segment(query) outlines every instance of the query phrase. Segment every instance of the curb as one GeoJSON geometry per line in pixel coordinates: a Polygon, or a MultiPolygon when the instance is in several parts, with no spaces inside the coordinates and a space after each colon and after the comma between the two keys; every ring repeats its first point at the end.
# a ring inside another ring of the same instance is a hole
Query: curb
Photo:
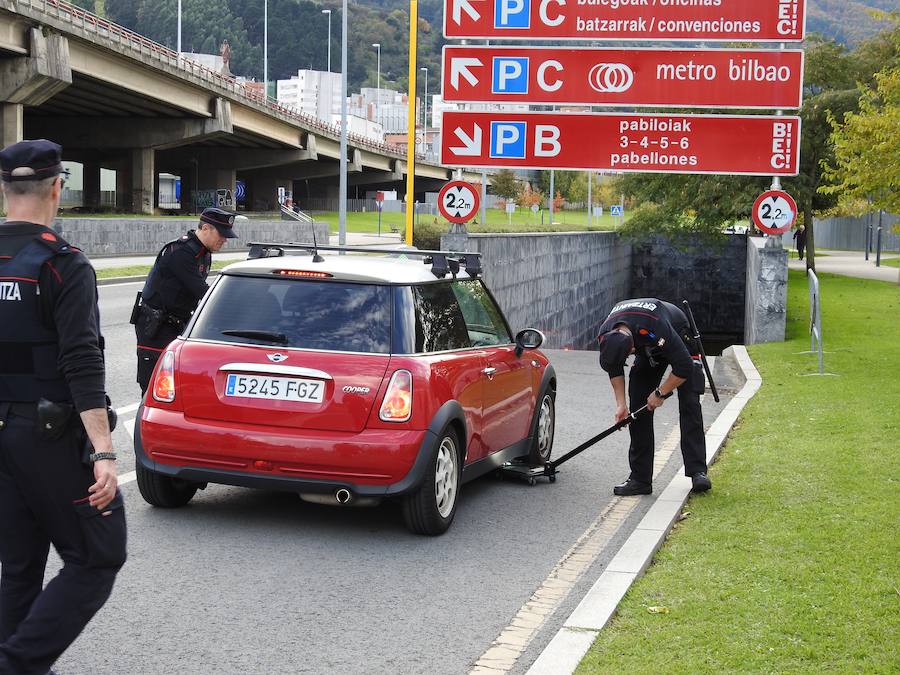
{"type": "MultiPolygon", "coordinates": [[[[643,574],[667,536],[688,498],[692,486],[690,478],[676,474],[582,600],[529,669],[527,675],[568,675],[574,672],[602,630],[615,613],[619,603],[634,581],[643,574]]],[[[744,386],[722,411],[706,433],[708,464],[713,463],[742,410],[761,387],[762,380],[745,347],[737,344],[733,349],[739,365],[746,378],[744,386]]]]}
{"type": "MultiPolygon", "coordinates": [[[[114,277],[101,279],[97,279],[96,284],[98,286],[115,285],[133,283],[145,282],[148,277],[145,275],[140,276],[114,277]]],[[[209,271],[208,277],[218,276],[219,270],[209,271]]]]}

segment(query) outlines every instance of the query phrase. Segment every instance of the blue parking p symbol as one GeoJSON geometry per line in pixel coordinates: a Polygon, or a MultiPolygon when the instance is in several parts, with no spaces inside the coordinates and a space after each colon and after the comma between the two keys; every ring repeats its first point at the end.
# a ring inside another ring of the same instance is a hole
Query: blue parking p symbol
{"type": "Polygon", "coordinates": [[[527,122],[491,122],[490,145],[490,156],[494,158],[515,159],[524,159],[526,151],[526,132],[527,122]]]}
{"type": "Polygon", "coordinates": [[[494,0],[495,4],[494,24],[494,28],[527,29],[530,27],[530,6],[531,0],[494,0]]]}
{"type": "Polygon", "coordinates": [[[492,94],[528,94],[528,74],[529,58],[493,57],[493,66],[492,94]]]}

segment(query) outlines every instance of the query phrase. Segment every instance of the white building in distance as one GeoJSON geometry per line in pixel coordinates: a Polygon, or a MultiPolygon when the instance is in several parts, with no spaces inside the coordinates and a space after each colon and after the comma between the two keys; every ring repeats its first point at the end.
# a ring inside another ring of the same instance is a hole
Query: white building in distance
{"type": "Polygon", "coordinates": [[[276,97],[279,103],[292,107],[307,115],[329,122],[334,113],[340,115],[341,107],[341,74],[310,70],[299,70],[297,76],[293,76],[288,80],[277,80],[276,97]]]}

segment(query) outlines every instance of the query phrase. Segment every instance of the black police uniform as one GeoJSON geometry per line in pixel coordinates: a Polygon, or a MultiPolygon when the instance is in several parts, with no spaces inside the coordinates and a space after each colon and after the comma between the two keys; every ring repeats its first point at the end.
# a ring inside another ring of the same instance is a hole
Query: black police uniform
{"type": "Polygon", "coordinates": [[[0,585],[0,673],[46,673],[109,597],[117,573],[126,559],[126,526],[121,492],[102,513],[88,504],[88,488],[96,481],[90,464],[84,462],[86,435],[77,413],[107,406],[95,275],[88,259],[45,226],[22,222],[8,222],[0,226],[0,562],[3,576],[0,585]],[[38,423],[38,401],[42,399],[73,408],[68,423],[49,431],[38,423]],[[51,542],[64,563],[61,572],[42,590],[46,562],[51,542]]]}
{"type": "MultiPolygon", "coordinates": [[[[705,391],[705,380],[698,352],[699,348],[694,345],[687,317],[676,305],[654,298],[623,300],[616,305],[600,328],[600,338],[618,324],[625,324],[632,333],[635,350],[635,360],[629,376],[628,391],[631,411],[644,406],[649,396],[660,384],[667,367],[671,365],[673,374],[686,380],[678,389],[679,418],[681,437],[681,448],[687,477],[707,472],[706,451],[700,396],[705,391]]],[[[629,449],[630,478],[648,485],[652,484],[655,439],[653,425],[653,413],[648,411],[636,417],[629,426],[631,445],[629,449]]],[[[610,378],[625,374],[623,369],[609,370],[610,378]]]]}
{"type": "Polygon", "coordinates": [[[137,341],[137,381],[144,393],[147,389],[156,362],[169,343],[182,332],[192,313],[208,289],[207,280],[211,263],[211,253],[199,240],[193,230],[178,239],[167,243],[160,251],[146,281],[141,296],[141,306],[136,309],[135,326],[137,341]]]}

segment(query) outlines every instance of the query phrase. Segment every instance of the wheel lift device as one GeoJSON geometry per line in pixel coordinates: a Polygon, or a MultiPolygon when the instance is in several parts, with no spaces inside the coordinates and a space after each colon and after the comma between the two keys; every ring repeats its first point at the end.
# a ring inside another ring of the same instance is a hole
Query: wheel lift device
{"type": "Polygon", "coordinates": [[[645,405],[607,429],[581,444],[556,460],[546,462],[541,466],[532,466],[526,462],[520,461],[509,462],[499,467],[500,477],[509,477],[524,481],[533,486],[539,478],[546,477],[551,483],[555,482],[559,466],[616,432],[624,428],[649,407],[645,405]]]}

